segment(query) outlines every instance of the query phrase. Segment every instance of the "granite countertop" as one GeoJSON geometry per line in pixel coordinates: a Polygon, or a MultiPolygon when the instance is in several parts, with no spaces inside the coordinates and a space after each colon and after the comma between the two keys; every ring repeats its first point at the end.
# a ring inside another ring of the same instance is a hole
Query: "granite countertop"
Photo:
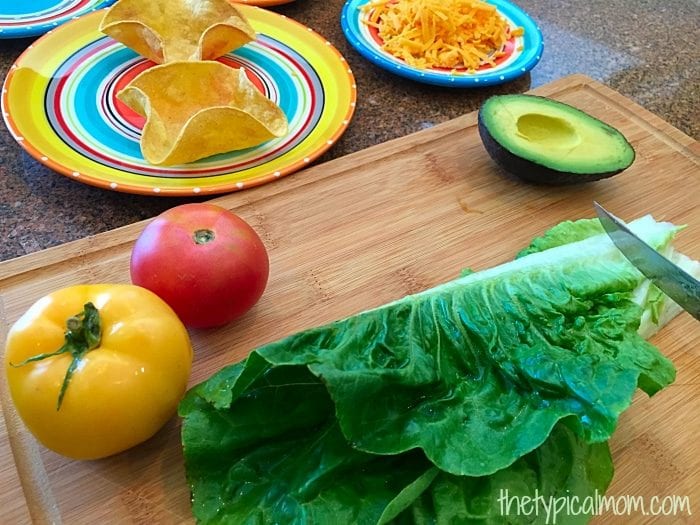
{"type": "MultiPolygon", "coordinates": [[[[323,162],[433,125],[475,110],[486,97],[494,93],[522,92],[573,73],[583,73],[622,93],[694,138],[700,137],[700,9],[696,0],[588,0],[584,2],[559,0],[520,0],[516,2],[536,20],[544,34],[545,50],[541,61],[531,73],[509,83],[489,89],[449,89],[419,84],[397,77],[367,62],[346,42],[339,25],[339,16],[344,0],[299,0],[273,9],[305,24],[324,36],[345,56],[357,79],[358,103],[352,123],[340,140],[316,162],[323,162]]],[[[0,236],[0,261],[9,259],[152,217],[170,207],[196,199],[139,196],[109,191],[85,185],[53,172],[29,156],[14,140],[4,126],[0,126],[0,236]]],[[[0,66],[3,76],[32,39],[0,40],[0,66]]]]}

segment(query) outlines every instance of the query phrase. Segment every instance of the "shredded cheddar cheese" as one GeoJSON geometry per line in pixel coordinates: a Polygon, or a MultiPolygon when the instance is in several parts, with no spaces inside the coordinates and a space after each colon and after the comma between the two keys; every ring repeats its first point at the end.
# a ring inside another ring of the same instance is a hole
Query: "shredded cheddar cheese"
{"type": "Polygon", "coordinates": [[[484,64],[494,65],[496,59],[503,55],[504,45],[512,35],[521,35],[523,30],[519,27],[511,33],[507,23],[494,6],[480,0],[372,0],[361,8],[367,14],[362,18],[366,24],[376,28],[384,50],[416,68],[431,68],[464,69],[474,71],[484,64]]]}

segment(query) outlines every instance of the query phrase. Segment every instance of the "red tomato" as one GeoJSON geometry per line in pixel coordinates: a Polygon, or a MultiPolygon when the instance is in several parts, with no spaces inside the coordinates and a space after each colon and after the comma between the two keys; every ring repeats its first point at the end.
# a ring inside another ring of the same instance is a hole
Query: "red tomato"
{"type": "Polygon", "coordinates": [[[266,286],[269,274],[269,258],[259,235],[244,220],[226,209],[211,204],[194,203],[177,206],[162,213],[146,226],[133,247],[130,266],[132,283],[153,291],[172,307],[185,325],[195,328],[213,327],[225,324],[247,312],[260,298],[266,286]]]}

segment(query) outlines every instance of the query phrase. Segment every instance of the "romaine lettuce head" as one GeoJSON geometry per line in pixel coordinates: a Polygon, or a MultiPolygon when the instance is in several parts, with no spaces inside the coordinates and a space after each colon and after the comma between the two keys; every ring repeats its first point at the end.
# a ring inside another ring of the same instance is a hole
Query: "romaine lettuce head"
{"type": "MultiPolygon", "coordinates": [[[[246,361],[226,368],[189,392],[179,408],[183,421],[183,444],[196,515],[206,522],[231,500],[252,495],[247,504],[263,508],[289,505],[288,490],[296,502],[312,500],[326,482],[337,493],[328,503],[339,513],[347,504],[357,511],[357,500],[376,490],[372,464],[387,475],[414,457],[437,469],[429,484],[422,466],[403,476],[398,484],[386,480],[394,494],[406,480],[415,478],[420,487],[409,499],[417,505],[434,481],[456,476],[466,498],[474,495],[468,478],[491,476],[510,467],[543,445],[563,419],[583,446],[608,440],[638,386],[651,395],[674,380],[674,366],[637,332],[648,310],[666,311],[664,297],[639,291],[649,284],[604,235],[589,227],[572,227],[568,238],[561,226],[554,241],[543,238],[527,256],[491,269],[467,275],[437,287],[327,325],[304,331],[254,350],[246,361]],[[313,464],[297,469],[299,477],[277,484],[268,482],[288,461],[313,464]],[[331,451],[313,454],[308,447],[320,446],[333,435],[331,451]],[[357,462],[367,461],[367,476],[357,476],[357,462]]],[[[657,249],[667,250],[677,227],[645,217],[630,224],[632,230],[657,249]]],[[[571,459],[563,459],[570,471],[576,468],[571,459]]],[[[585,482],[587,490],[602,483],[585,482]]],[[[391,512],[383,502],[380,513],[391,512]]],[[[669,316],[654,316],[661,323],[669,316]]]]}

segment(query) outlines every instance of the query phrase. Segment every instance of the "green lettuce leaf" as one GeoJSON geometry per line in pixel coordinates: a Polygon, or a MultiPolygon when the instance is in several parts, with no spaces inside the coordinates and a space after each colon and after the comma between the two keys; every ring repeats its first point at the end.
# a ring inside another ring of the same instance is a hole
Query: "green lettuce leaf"
{"type": "MultiPolygon", "coordinates": [[[[638,332],[643,338],[648,338],[653,335],[671,319],[681,312],[681,308],[648,280],[643,280],[635,290],[633,300],[643,308],[643,312],[638,332]]],[[[553,227],[543,235],[532,240],[529,246],[518,253],[515,258],[522,257],[559,246],[580,241],[605,232],[598,219],[582,219],[575,221],[565,221],[553,227]]],[[[675,251],[671,243],[659,242],[657,248],[663,255],[692,275],[700,276],[700,262],[690,259],[684,255],[675,251]]],[[[683,229],[686,226],[674,226],[674,233],[683,229]]],[[[645,217],[641,221],[648,221],[651,217],[645,217]]]]}
{"type": "MultiPolygon", "coordinates": [[[[374,455],[352,448],[343,435],[334,416],[333,404],[327,391],[319,380],[304,367],[272,370],[257,380],[227,409],[212,409],[227,395],[244,369],[239,365],[223,370],[208,381],[200,396],[188,396],[179,409],[187,423],[183,428],[189,481],[192,485],[194,514],[201,523],[262,524],[278,523],[301,524],[350,523],[359,525],[472,523],[485,525],[503,523],[505,513],[510,523],[545,523],[544,510],[534,522],[531,516],[519,516],[505,504],[510,499],[538,494],[544,499],[575,495],[582,499],[605,491],[612,477],[612,465],[607,443],[587,444],[565,424],[557,425],[543,445],[506,468],[490,476],[476,477],[455,476],[441,471],[416,449],[399,455],[374,455]]],[[[577,516],[568,523],[586,523],[586,516],[577,516]]]]}
{"type": "Polygon", "coordinates": [[[598,219],[582,219],[575,221],[565,221],[558,224],[549,229],[545,234],[532,240],[529,246],[519,252],[515,257],[518,258],[560,246],[580,241],[596,235],[604,233],[604,229],[598,219]]]}
{"type": "MultiPolygon", "coordinates": [[[[479,477],[455,476],[441,472],[429,487],[393,523],[414,525],[471,524],[477,525],[532,524],[553,523],[553,499],[577,497],[580,502],[605,492],[612,478],[613,466],[607,443],[586,444],[564,425],[558,424],[543,445],[506,468],[489,476],[479,477]],[[518,515],[517,500],[525,502],[525,498],[542,498],[531,507],[522,508],[522,514],[518,515]],[[532,511],[531,515],[524,514],[532,511]]],[[[584,514],[568,515],[563,511],[557,518],[557,522],[569,525],[586,524],[590,519],[590,515],[584,514]]]]}
{"type": "MultiPolygon", "coordinates": [[[[578,242],[554,241],[513,262],[459,279],[328,325],[307,330],[255,350],[245,362],[226,368],[189,392],[179,408],[183,420],[183,444],[195,515],[202,521],[242,523],[276,523],[278,513],[305,517],[297,523],[322,523],[323,513],[339,517],[335,522],[374,523],[411,516],[415,523],[451,522],[435,516],[466,515],[479,492],[472,478],[500,479],[501,473],[540,453],[565,419],[583,444],[602,443],[575,448],[581,454],[600,454],[638,385],[650,395],[672,382],[675,374],[672,364],[638,333],[645,306],[634,302],[645,280],[604,235],[593,235],[589,227],[577,230],[578,242]],[[449,494],[462,492],[465,508],[460,510],[449,494]]],[[[677,228],[646,217],[631,224],[634,231],[658,250],[668,246],[677,228]]],[[[572,478],[588,489],[596,485],[580,472],[572,478]]],[[[582,462],[566,462],[564,468],[574,471],[582,462]]]]}

